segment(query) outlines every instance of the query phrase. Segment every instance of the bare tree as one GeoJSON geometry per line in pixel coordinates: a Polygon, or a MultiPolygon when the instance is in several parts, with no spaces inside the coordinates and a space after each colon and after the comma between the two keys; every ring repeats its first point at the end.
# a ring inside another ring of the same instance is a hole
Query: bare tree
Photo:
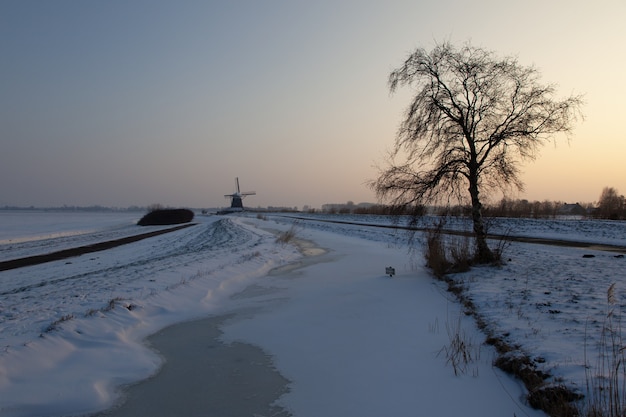
{"type": "Polygon", "coordinates": [[[612,187],[605,187],[602,191],[598,203],[597,213],[599,217],[603,218],[616,220],[624,217],[624,212],[626,209],[626,200],[623,195],[619,195],[617,190],[612,187]]]}
{"type": "Polygon", "coordinates": [[[390,73],[389,88],[392,93],[402,86],[413,87],[416,93],[405,114],[400,126],[390,160],[390,164],[371,185],[380,198],[400,207],[439,202],[452,198],[463,199],[469,193],[476,246],[476,261],[482,263],[491,262],[495,256],[488,246],[481,211],[481,192],[496,188],[507,190],[511,188],[524,189],[519,176],[519,165],[523,160],[536,158],[538,147],[559,131],[569,134],[582,104],[581,96],[574,96],[561,100],[554,99],[556,86],[541,84],[536,68],[522,66],[514,57],[497,58],[493,52],[467,44],[457,48],[446,42],[435,46],[431,52],[419,48],[409,56],[402,66],[390,73]]]}

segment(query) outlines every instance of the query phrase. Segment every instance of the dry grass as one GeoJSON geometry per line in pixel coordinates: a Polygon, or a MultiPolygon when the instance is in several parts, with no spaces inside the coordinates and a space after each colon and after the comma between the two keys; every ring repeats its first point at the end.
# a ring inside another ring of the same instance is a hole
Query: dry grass
{"type": "Polygon", "coordinates": [[[473,264],[474,255],[470,236],[446,236],[443,230],[445,221],[440,221],[435,228],[429,230],[427,235],[425,252],[426,264],[432,271],[435,276],[440,278],[449,273],[468,272],[473,264]]]}
{"type": "Polygon", "coordinates": [[[294,240],[297,236],[297,225],[295,222],[288,230],[283,232],[279,233],[276,239],[276,242],[282,245],[288,244],[289,243],[294,240]]]}
{"type": "MultiPolygon", "coordinates": [[[[587,366],[587,399],[582,409],[582,414],[588,417],[622,417],[626,415],[626,342],[622,336],[621,323],[621,312],[615,288],[615,282],[607,289],[607,312],[599,343],[597,363],[595,373],[591,373],[587,366]]],[[[585,347],[585,363],[586,361],[586,345],[585,347]]]]}
{"type": "MultiPolygon", "coordinates": [[[[476,345],[466,334],[461,327],[461,317],[453,324],[446,322],[446,329],[449,339],[449,344],[445,346],[440,350],[439,354],[445,354],[446,358],[446,363],[452,366],[455,376],[463,375],[468,373],[471,364],[480,359],[480,345],[476,345]]],[[[478,371],[474,370],[473,376],[478,376],[478,371]]]]}
{"type": "Polygon", "coordinates": [[[74,314],[67,314],[56,320],[48,326],[46,328],[43,332],[48,333],[58,329],[59,325],[74,318],[74,314]]]}

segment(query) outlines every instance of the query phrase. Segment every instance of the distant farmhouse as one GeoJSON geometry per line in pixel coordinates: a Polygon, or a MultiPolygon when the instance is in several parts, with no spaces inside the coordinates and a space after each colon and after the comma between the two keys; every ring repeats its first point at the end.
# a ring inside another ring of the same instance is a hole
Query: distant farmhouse
{"type": "Polygon", "coordinates": [[[579,203],[569,204],[565,203],[559,208],[558,213],[559,215],[572,216],[581,216],[586,215],[588,214],[586,210],[579,203]]]}

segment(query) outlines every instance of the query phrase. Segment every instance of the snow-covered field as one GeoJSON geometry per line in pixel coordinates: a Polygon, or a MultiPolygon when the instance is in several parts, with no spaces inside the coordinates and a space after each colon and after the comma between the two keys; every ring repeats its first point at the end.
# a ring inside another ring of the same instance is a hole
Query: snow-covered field
{"type": "MultiPolygon", "coordinates": [[[[419,255],[411,255],[404,244],[404,232],[383,228],[297,220],[288,216],[268,214],[265,219],[242,216],[197,216],[195,226],[117,248],[35,266],[0,272],[0,411],[3,416],[72,415],[96,411],[115,403],[118,387],[147,377],[156,372],[164,359],[141,343],[145,337],[172,323],[254,307],[262,312],[224,328],[224,341],[242,341],[260,346],[274,358],[277,369],[291,381],[290,390],[278,403],[295,415],[378,415],[386,409],[393,415],[409,415],[417,409],[424,415],[542,415],[524,406],[520,386],[492,367],[493,349],[480,345],[484,339],[440,283],[431,279],[419,255]],[[441,352],[457,322],[479,356],[465,375],[456,378],[441,352]],[[297,262],[302,256],[294,246],[277,244],[275,232],[290,229],[295,223],[298,237],[310,240],[327,250],[318,263],[280,275],[267,272],[297,262]],[[383,274],[387,263],[396,267],[397,275],[391,280],[383,274]]],[[[598,343],[607,312],[606,290],[615,282],[620,308],[626,301],[626,260],[607,252],[511,242],[504,255],[509,261],[502,268],[478,268],[454,278],[462,282],[492,331],[542,361],[554,378],[585,391],[585,366],[595,366],[594,348],[598,343]]],[[[80,213],[0,212],[0,261],[109,240],[155,229],[136,226],[137,213],[80,213]]],[[[626,223],[580,220],[500,220],[492,222],[489,232],[626,246],[626,223]]],[[[390,224],[386,217],[360,216],[342,219],[374,224],[390,224]]],[[[468,225],[461,221],[452,227],[463,229],[468,225]]]]}

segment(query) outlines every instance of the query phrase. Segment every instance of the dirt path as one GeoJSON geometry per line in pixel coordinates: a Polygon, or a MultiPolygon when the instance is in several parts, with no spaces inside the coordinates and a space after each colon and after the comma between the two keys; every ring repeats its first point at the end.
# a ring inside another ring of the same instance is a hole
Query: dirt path
{"type": "Polygon", "coordinates": [[[151,232],[131,236],[113,240],[62,250],[46,254],[31,256],[10,260],[0,262],[0,271],[10,270],[27,266],[37,265],[44,263],[78,256],[89,253],[106,250],[123,245],[135,242],[152,237],[172,232],[196,225],[196,223],[189,223],[183,225],[151,232]]]}

